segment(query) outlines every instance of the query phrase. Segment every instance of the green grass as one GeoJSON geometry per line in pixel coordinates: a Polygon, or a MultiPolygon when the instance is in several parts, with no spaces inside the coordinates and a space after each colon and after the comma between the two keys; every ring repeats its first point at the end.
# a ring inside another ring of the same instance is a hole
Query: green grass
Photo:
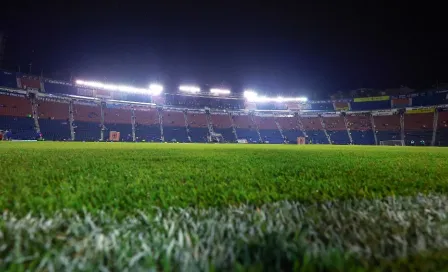
{"type": "Polygon", "coordinates": [[[104,268],[120,271],[124,269],[139,270],[146,268],[185,270],[258,270],[262,267],[272,270],[346,270],[398,269],[435,270],[448,264],[446,254],[448,247],[448,211],[445,203],[448,190],[448,149],[435,148],[330,146],[238,145],[95,143],[53,143],[49,142],[27,143],[0,142],[0,211],[0,270],[38,269],[43,270],[96,270],[104,268]]]}

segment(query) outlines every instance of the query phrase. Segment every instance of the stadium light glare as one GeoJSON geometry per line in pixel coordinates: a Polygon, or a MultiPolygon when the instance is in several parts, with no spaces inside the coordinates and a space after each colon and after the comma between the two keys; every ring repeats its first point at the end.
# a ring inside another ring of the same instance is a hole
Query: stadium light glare
{"type": "Polygon", "coordinates": [[[162,85],[158,84],[150,84],[149,87],[149,89],[152,95],[159,95],[163,92],[163,88],[164,89],[162,85]]]}
{"type": "Polygon", "coordinates": [[[121,85],[105,84],[100,82],[92,81],[77,80],[75,81],[76,85],[77,85],[94,88],[102,89],[112,91],[118,91],[130,93],[134,93],[150,95],[156,95],[160,94],[163,90],[163,87],[160,85],[156,85],[149,89],[139,88],[133,87],[131,86],[121,85]],[[160,87],[162,88],[160,91],[160,87]]]}
{"type": "Polygon", "coordinates": [[[210,93],[218,95],[227,95],[231,93],[231,91],[227,89],[223,89],[213,88],[211,90],[210,88],[210,93]]]}
{"type": "Polygon", "coordinates": [[[201,91],[199,87],[193,86],[184,85],[180,85],[179,88],[179,90],[183,92],[194,93],[199,93],[201,91]]]}
{"type": "Polygon", "coordinates": [[[259,96],[254,92],[250,90],[246,90],[244,93],[244,97],[250,102],[257,102],[261,103],[266,102],[275,102],[279,103],[290,102],[306,102],[308,98],[304,97],[294,97],[286,98],[281,96],[275,97],[259,96]]]}
{"type": "Polygon", "coordinates": [[[245,90],[244,93],[244,97],[249,99],[257,97],[258,95],[255,91],[251,90],[245,90]]]}

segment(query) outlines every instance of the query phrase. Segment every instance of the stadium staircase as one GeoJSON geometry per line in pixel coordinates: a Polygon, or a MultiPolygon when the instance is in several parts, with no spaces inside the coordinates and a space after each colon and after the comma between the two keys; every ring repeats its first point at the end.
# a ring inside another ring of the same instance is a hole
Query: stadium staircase
{"type": "Polygon", "coordinates": [[[105,140],[104,136],[105,129],[106,131],[104,120],[104,113],[105,103],[101,102],[100,105],[100,141],[104,141],[105,140]]]}
{"type": "Polygon", "coordinates": [[[377,130],[375,124],[374,117],[371,113],[370,116],[371,125],[373,133],[375,145],[378,145],[377,132],[377,130]]]}
{"type": "Polygon", "coordinates": [[[349,125],[348,126],[348,121],[345,113],[342,113],[343,115],[344,122],[347,133],[349,140],[350,144],[353,144],[353,140],[349,125]]]}
{"type": "Polygon", "coordinates": [[[437,134],[438,124],[438,111],[436,108],[434,112],[433,123],[433,132],[431,142],[431,146],[435,146],[437,134]]]}
{"type": "Polygon", "coordinates": [[[232,113],[228,113],[228,115],[230,119],[232,127],[232,130],[236,140],[238,140],[238,137],[236,129],[232,115],[232,113]]]}
{"type": "Polygon", "coordinates": [[[250,119],[252,123],[255,127],[259,140],[260,143],[263,143],[264,142],[261,136],[258,125],[257,124],[254,119],[254,115],[251,113],[249,113],[250,119]]]}
{"type": "Polygon", "coordinates": [[[163,117],[162,108],[157,108],[158,117],[159,121],[160,130],[161,140],[163,142],[165,141],[163,125],[163,117]]]}
{"type": "Polygon", "coordinates": [[[75,141],[75,137],[74,120],[74,105],[73,100],[70,100],[69,105],[69,123],[70,133],[70,137],[72,141],[75,141]]]}
{"type": "Polygon", "coordinates": [[[189,124],[188,120],[187,111],[185,111],[187,110],[183,111],[183,113],[185,125],[188,141],[189,142],[191,143],[192,141],[191,135],[189,127],[190,127],[189,124]]]}
{"type": "Polygon", "coordinates": [[[300,117],[301,116],[296,113],[295,116],[297,120],[297,124],[302,133],[303,133],[304,137],[308,137],[307,133],[300,117]]]}
{"type": "Polygon", "coordinates": [[[273,115],[274,121],[279,131],[283,141],[285,144],[286,139],[285,141],[285,137],[282,129],[275,115],[275,114],[273,115]]]}
{"type": "Polygon", "coordinates": [[[329,144],[333,144],[332,143],[331,139],[326,129],[326,126],[322,116],[323,115],[319,115],[320,122],[323,129],[323,131],[327,139],[329,144]]]}
{"type": "Polygon", "coordinates": [[[41,133],[41,131],[39,123],[38,103],[33,93],[30,97],[30,100],[32,108],[32,116],[34,120],[34,128],[37,134],[40,135],[41,133]]]}
{"type": "Polygon", "coordinates": [[[210,135],[214,134],[213,124],[211,118],[209,109],[208,111],[207,109],[205,113],[206,115],[206,119],[207,123],[208,131],[210,135]]]}

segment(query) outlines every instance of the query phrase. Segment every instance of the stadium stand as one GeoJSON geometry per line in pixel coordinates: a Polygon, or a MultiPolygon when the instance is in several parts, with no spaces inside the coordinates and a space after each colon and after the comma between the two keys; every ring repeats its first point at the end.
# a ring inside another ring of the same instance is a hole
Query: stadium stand
{"type": "Polygon", "coordinates": [[[132,134],[132,128],[131,119],[132,113],[130,108],[123,108],[123,105],[106,104],[106,106],[104,109],[105,138],[109,138],[109,132],[112,131],[120,132],[120,137],[121,141],[133,141],[132,134]]]}
{"type": "Polygon", "coordinates": [[[136,125],[135,132],[137,141],[152,142],[157,142],[161,141],[161,135],[159,119],[159,115],[157,109],[140,107],[135,107],[135,119],[136,125]]]}
{"type": "Polygon", "coordinates": [[[391,104],[389,99],[387,99],[383,101],[376,101],[360,102],[356,102],[356,99],[355,101],[351,103],[351,110],[356,111],[375,110],[385,109],[389,109],[391,108],[391,104]]]}
{"type": "Polygon", "coordinates": [[[401,140],[401,129],[400,116],[397,112],[392,114],[392,111],[390,115],[382,115],[374,116],[373,119],[374,119],[375,131],[378,143],[381,141],[396,140],[401,140]]]}
{"type": "Polygon", "coordinates": [[[185,116],[183,111],[167,110],[163,110],[162,116],[163,128],[163,134],[165,142],[178,142],[185,143],[190,142],[190,140],[186,129],[185,116]]]}
{"type": "Polygon", "coordinates": [[[175,94],[165,94],[165,105],[173,106],[177,106],[189,108],[204,109],[204,108],[221,109],[228,109],[233,110],[244,109],[244,100],[240,99],[213,98],[207,97],[191,96],[175,94]]]}
{"type": "Polygon", "coordinates": [[[328,144],[328,140],[327,138],[319,116],[309,116],[304,115],[299,117],[302,123],[308,137],[307,139],[308,143],[317,144],[328,144]]]}
{"type": "Polygon", "coordinates": [[[209,132],[206,114],[205,113],[197,112],[193,112],[187,111],[188,128],[188,132],[192,142],[198,143],[201,142],[207,142],[207,136],[209,132]]]}
{"type": "Polygon", "coordinates": [[[405,139],[406,145],[430,145],[432,139],[433,129],[433,119],[434,113],[406,113],[404,117],[404,123],[405,139]]]}
{"type": "Polygon", "coordinates": [[[312,101],[272,99],[264,103],[246,100],[241,97],[219,97],[201,93],[197,96],[181,94],[163,94],[159,96],[152,96],[148,94],[114,91],[78,85],[74,82],[66,82],[13,72],[0,71],[0,130],[8,131],[9,139],[37,139],[40,131],[43,139],[62,141],[68,140],[87,141],[108,140],[110,131],[119,131],[122,141],[206,142],[212,139],[207,136],[219,137],[221,133],[225,142],[234,142],[238,139],[244,139],[252,143],[264,142],[275,143],[297,143],[297,137],[306,136],[306,143],[321,144],[360,144],[367,145],[378,144],[382,141],[404,140],[407,145],[433,145],[448,146],[448,118],[446,108],[448,101],[448,89],[432,89],[417,93],[392,93],[388,96],[382,91],[361,90],[358,97],[351,99],[345,99],[341,96],[338,100],[312,101]]]}
{"type": "MultiPolygon", "coordinates": [[[[48,79],[44,79],[44,89],[45,93],[54,94],[60,94],[75,95],[76,91],[74,87],[70,83],[52,80],[48,79]]],[[[90,96],[89,95],[86,95],[86,96],[90,96]]],[[[93,96],[94,95],[90,95],[91,96],[93,96]]]]}
{"type": "Polygon", "coordinates": [[[349,114],[346,116],[347,120],[347,125],[351,134],[352,139],[354,144],[359,145],[375,145],[374,133],[372,129],[372,125],[371,118],[370,114],[366,113],[362,113],[360,114],[349,114]]]}
{"type": "Polygon", "coordinates": [[[75,140],[82,141],[96,141],[100,140],[101,136],[101,112],[100,105],[98,104],[86,102],[75,101],[74,106],[74,113],[73,111],[74,118],[75,136],[75,140]]]}
{"type": "Polygon", "coordinates": [[[350,144],[350,141],[345,123],[344,118],[342,115],[326,115],[322,117],[325,124],[325,127],[332,143],[332,144],[336,144],[345,145],[350,144]]]}
{"type": "Polygon", "coordinates": [[[29,140],[36,139],[36,134],[34,121],[32,117],[32,110],[30,101],[22,94],[7,94],[0,91],[0,130],[8,131],[7,137],[10,139],[14,139],[29,140]]]}
{"type": "Polygon", "coordinates": [[[233,131],[233,128],[232,123],[230,118],[231,118],[228,113],[211,113],[210,116],[214,132],[219,133],[221,134],[226,142],[235,142],[236,140],[235,135],[233,131]]]}
{"type": "Polygon", "coordinates": [[[38,100],[38,107],[39,123],[42,136],[45,140],[62,141],[66,141],[71,139],[70,127],[69,122],[69,101],[59,100],[52,100],[43,98],[38,100]]]}
{"type": "Polygon", "coordinates": [[[8,88],[17,88],[17,81],[16,74],[13,72],[4,71],[0,71],[0,82],[1,86],[8,88]]]}
{"type": "Polygon", "coordinates": [[[256,108],[259,110],[287,110],[288,108],[286,104],[282,103],[256,103],[256,108]]]}
{"type": "Polygon", "coordinates": [[[272,116],[254,116],[254,121],[255,123],[258,127],[259,132],[263,142],[268,143],[278,143],[276,144],[284,143],[284,139],[281,132],[277,126],[275,118],[272,116]]]}
{"type": "Polygon", "coordinates": [[[437,130],[437,135],[435,145],[438,146],[448,146],[448,113],[447,108],[441,108],[439,112],[438,111],[437,130]]]}
{"type": "Polygon", "coordinates": [[[251,117],[246,114],[242,114],[244,115],[232,115],[233,122],[238,136],[238,139],[245,139],[249,142],[252,143],[256,143],[260,141],[258,133],[255,125],[252,121],[251,117]]]}
{"type": "Polygon", "coordinates": [[[323,103],[311,103],[311,110],[320,111],[333,111],[334,109],[333,103],[331,102],[327,102],[323,103]]]}
{"type": "Polygon", "coordinates": [[[298,124],[298,117],[296,116],[279,116],[281,117],[277,117],[277,121],[279,124],[282,130],[283,136],[284,136],[287,143],[291,143],[296,144],[297,142],[297,138],[300,137],[305,137],[298,124]]]}

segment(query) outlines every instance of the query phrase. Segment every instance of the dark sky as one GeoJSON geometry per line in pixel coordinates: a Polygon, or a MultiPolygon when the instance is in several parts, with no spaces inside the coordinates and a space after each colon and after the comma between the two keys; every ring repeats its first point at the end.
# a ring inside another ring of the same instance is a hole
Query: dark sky
{"type": "Polygon", "coordinates": [[[312,1],[182,1],[121,1],[113,3],[84,4],[79,1],[61,1],[46,5],[44,1],[20,2],[1,10],[1,28],[8,33],[4,65],[10,69],[20,65],[22,71],[29,71],[28,63],[32,60],[34,73],[65,78],[71,73],[76,77],[145,86],[152,81],[159,81],[169,88],[175,88],[180,83],[195,83],[212,86],[227,86],[236,91],[249,87],[262,92],[303,95],[322,97],[337,90],[349,90],[363,87],[384,88],[406,85],[416,88],[425,87],[447,79],[448,49],[445,15],[441,6],[426,6],[424,1],[413,7],[408,3],[397,4],[361,1],[344,4],[340,1],[332,1],[327,4],[312,5],[312,1]]]}

